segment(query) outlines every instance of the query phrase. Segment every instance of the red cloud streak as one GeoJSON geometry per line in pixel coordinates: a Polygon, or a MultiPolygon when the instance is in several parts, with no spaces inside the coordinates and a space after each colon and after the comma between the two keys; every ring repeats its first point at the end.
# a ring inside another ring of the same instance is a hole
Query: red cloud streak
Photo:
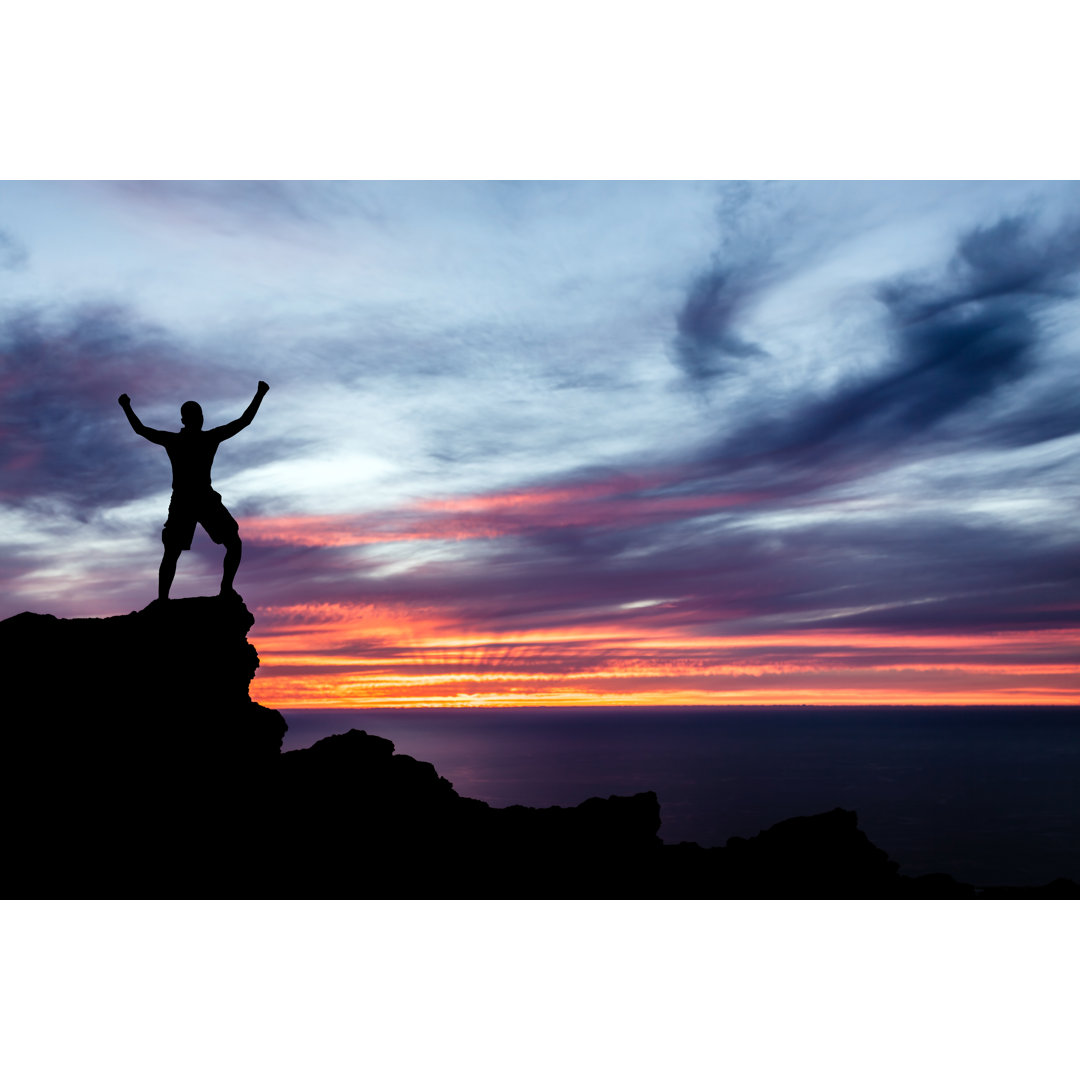
{"type": "Polygon", "coordinates": [[[576,485],[542,487],[478,496],[463,496],[440,500],[422,500],[405,509],[356,515],[333,515],[246,519],[242,522],[245,537],[262,542],[321,547],[330,547],[419,540],[456,540],[505,536],[529,531],[575,526],[624,528],[707,515],[757,502],[763,497],[753,493],[656,494],[658,484],[678,477],[654,473],[647,476],[624,476],[576,485]]]}

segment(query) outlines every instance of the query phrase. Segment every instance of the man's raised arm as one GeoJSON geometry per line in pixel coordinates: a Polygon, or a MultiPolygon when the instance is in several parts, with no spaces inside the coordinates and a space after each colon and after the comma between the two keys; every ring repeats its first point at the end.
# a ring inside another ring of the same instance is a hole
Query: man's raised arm
{"type": "Polygon", "coordinates": [[[268,383],[260,381],[256,392],[251,402],[239,418],[231,422],[214,429],[223,440],[231,437],[250,424],[257,412],[263,398],[269,390],[268,383]]]}
{"type": "Polygon", "coordinates": [[[156,430],[148,427],[141,422],[131,407],[129,394],[121,394],[117,401],[123,409],[131,426],[136,433],[154,443],[163,444],[167,433],[156,430]]]}

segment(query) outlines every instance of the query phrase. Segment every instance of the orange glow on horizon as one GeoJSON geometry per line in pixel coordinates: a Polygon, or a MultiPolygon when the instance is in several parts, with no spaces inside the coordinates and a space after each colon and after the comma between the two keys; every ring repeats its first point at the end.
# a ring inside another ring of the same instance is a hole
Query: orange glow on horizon
{"type": "Polygon", "coordinates": [[[1002,631],[987,633],[846,632],[836,629],[798,630],[729,636],[695,636],[693,627],[655,625],[649,617],[612,614],[610,620],[589,625],[481,633],[463,628],[447,610],[341,604],[259,609],[263,631],[251,635],[263,661],[251,695],[271,708],[596,706],[631,705],[911,705],[1076,704],[1080,631],[1002,631]]]}
{"type": "Polygon", "coordinates": [[[573,692],[567,689],[523,693],[471,692],[430,696],[402,693],[381,693],[376,689],[362,695],[335,693],[332,687],[313,688],[305,684],[297,694],[271,678],[263,691],[264,679],[259,678],[257,699],[265,706],[273,709],[443,708],[600,707],[641,706],[654,707],[754,705],[760,706],[801,705],[841,706],[971,706],[982,705],[1047,706],[1080,704],[1076,694],[1047,688],[1026,688],[1011,692],[1000,691],[943,690],[935,692],[845,690],[731,691],[708,694],[675,690],[604,695],[573,692]]]}

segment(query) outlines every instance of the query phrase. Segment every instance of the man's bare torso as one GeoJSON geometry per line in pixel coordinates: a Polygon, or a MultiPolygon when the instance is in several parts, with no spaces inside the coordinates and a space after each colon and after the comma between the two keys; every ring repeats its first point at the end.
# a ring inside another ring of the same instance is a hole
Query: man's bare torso
{"type": "Polygon", "coordinates": [[[194,431],[186,429],[176,433],[166,433],[168,437],[163,443],[172,465],[172,487],[175,493],[191,494],[208,490],[211,486],[211,467],[218,447],[223,439],[219,428],[208,431],[194,431]]]}

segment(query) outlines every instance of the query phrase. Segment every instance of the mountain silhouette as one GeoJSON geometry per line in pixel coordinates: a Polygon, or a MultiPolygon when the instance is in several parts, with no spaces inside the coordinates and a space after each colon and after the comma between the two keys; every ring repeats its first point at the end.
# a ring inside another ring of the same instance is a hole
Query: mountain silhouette
{"type": "Polygon", "coordinates": [[[259,658],[246,636],[255,620],[238,595],[170,600],[121,617],[69,619],[27,612],[0,622],[0,642],[10,675],[3,800],[8,836],[6,863],[9,896],[118,897],[616,898],[1080,898],[1080,885],[1063,879],[1038,888],[977,888],[942,874],[910,878],[860,831],[855,812],[843,809],[784,821],[748,839],[732,838],[721,848],[660,841],[661,809],[655,793],[590,798],[576,807],[495,807],[460,795],[433,765],[398,753],[390,740],[357,729],[325,738],[306,749],[281,753],[286,721],[248,696],[259,658]]]}

